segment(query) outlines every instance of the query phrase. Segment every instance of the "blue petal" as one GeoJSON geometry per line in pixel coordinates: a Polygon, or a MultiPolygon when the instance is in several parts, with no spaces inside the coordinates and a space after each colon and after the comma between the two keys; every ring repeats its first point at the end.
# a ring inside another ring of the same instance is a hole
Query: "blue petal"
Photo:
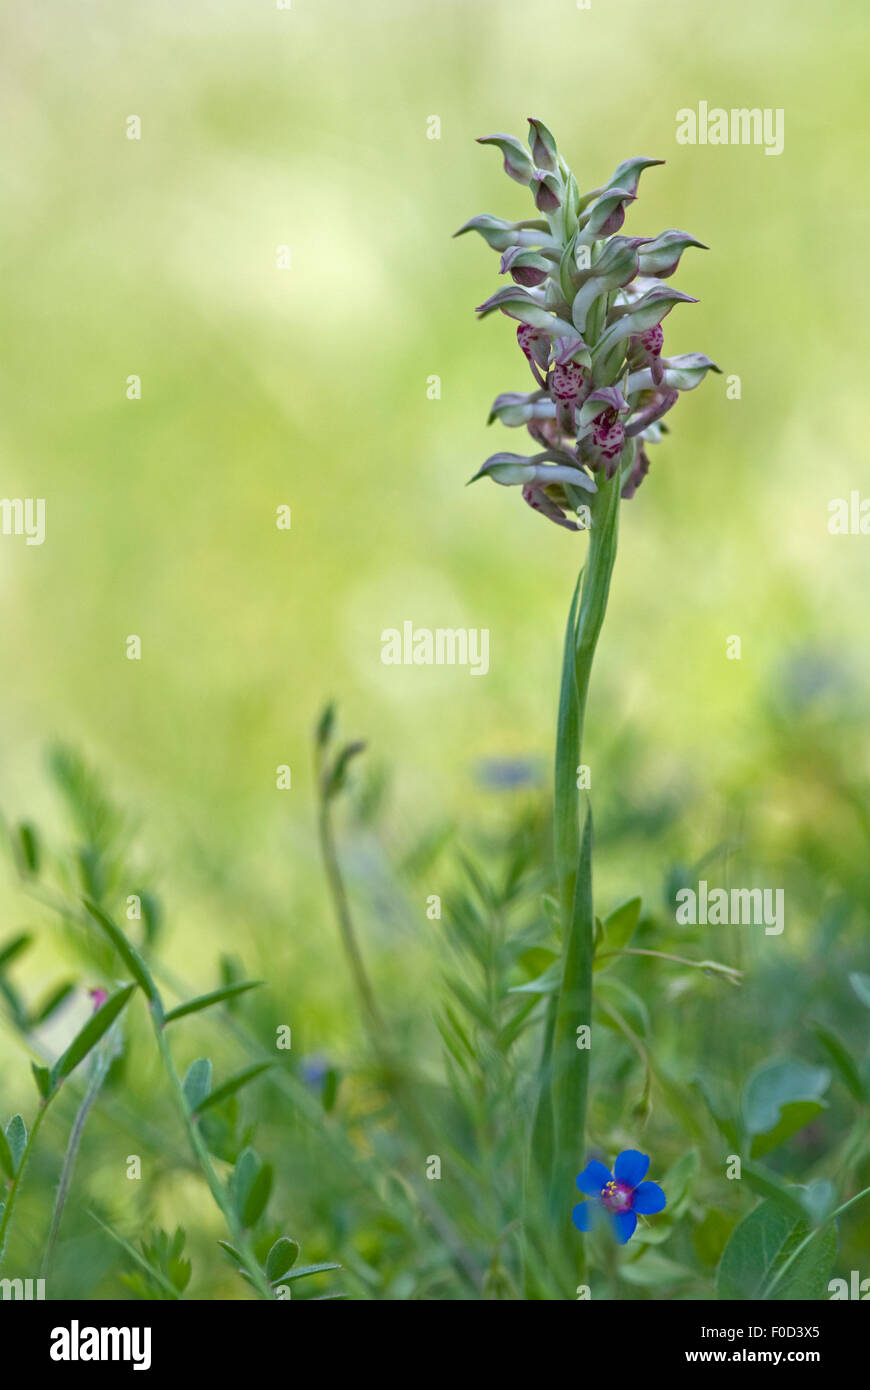
{"type": "Polygon", "coordinates": [[[577,1177],[576,1184],[579,1190],[589,1196],[599,1196],[606,1184],[612,1180],[610,1171],[600,1162],[593,1159],[577,1177]]]}
{"type": "Polygon", "coordinates": [[[641,1214],[650,1215],[660,1212],[666,1205],[666,1197],[661,1187],[653,1181],[647,1181],[638,1186],[633,1194],[632,1209],[641,1214]]]}
{"type": "Polygon", "coordinates": [[[576,1228],[583,1232],[587,1232],[591,1229],[590,1216],[590,1208],[591,1204],[586,1202],[581,1202],[574,1206],[572,1210],[572,1220],[576,1228]]]}
{"type": "Polygon", "coordinates": [[[626,1150],[619,1154],[615,1162],[614,1173],[617,1180],[632,1188],[637,1187],[643,1180],[650,1165],[649,1157],[635,1150],[626,1150]]]}
{"type": "Polygon", "coordinates": [[[637,1226],[637,1217],[633,1211],[624,1211],[612,1216],[612,1222],[617,1241],[621,1244],[626,1244],[631,1238],[637,1226]]]}

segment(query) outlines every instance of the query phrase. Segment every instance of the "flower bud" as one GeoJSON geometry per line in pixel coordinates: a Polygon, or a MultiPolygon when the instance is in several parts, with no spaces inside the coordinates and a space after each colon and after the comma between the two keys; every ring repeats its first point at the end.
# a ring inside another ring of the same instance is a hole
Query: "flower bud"
{"type": "Polygon", "coordinates": [[[558,178],[553,174],[536,170],[530,185],[537,209],[548,214],[557,211],[561,205],[561,187],[558,178]]]}
{"type": "Polygon", "coordinates": [[[500,269],[502,274],[509,272],[515,282],[525,287],[535,287],[543,283],[553,271],[553,264],[535,251],[513,246],[501,258],[500,269]]]}
{"type": "Polygon", "coordinates": [[[629,338],[628,361],[630,368],[645,366],[649,367],[653,384],[657,386],[663,381],[664,367],[660,356],[664,338],[663,329],[659,323],[639,334],[629,338]]]}
{"type": "Polygon", "coordinates": [[[581,220],[582,227],[577,239],[582,244],[590,245],[594,241],[611,235],[619,231],[624,222],[626,204],[635,200],[635,195],[626,189],[615,188],[606,191],[591,206],[581,220]]]}
{"type": "Polygon", "coordinates": [[[647,243],[640,251],[639,260],[639,268],[642,275],[664,279],[672,275],[677,268],[683,251],[690,246],[702,249],[710,249],[687,233],[672,228],[647,243]]]}
{"type": "Polygon", "coordinates": [[[640,175],[647,168],[664,164],[665,160],[643,157],[634,157],[621,163],[617,168],[606,185],[605,189],[619,188],[627,190],[632,196],[636,196],[640,175]]]}
{"type": "Polygon", "coordinates": [[[486,145],[495,145],[500,149],[504,157],[504,170],[513,180],[528,186],[534,172],[534,166],[527,151],[517,138],[509,135],[497,134],[489,137],[480,137],[477,142],[486,145]]]}
{"type": "Polygon", "coordinates": [[[514,392],[502,393],[494,401],[487,421],[489,425],[496,419],[508,427],[516,427],[537,419],[547,419],[554,416],[555,410],[552,402],[545,396],[543,390],[533,394],[514,392]]]}
{"type": "Polygon", "coordinates": [[[530,127],[529,144],[535,164],[538,169],[551,172],[558,172],[558,153],[555,139],[546,125],[541,121],[534,118],[527,118],[530,127]]]}

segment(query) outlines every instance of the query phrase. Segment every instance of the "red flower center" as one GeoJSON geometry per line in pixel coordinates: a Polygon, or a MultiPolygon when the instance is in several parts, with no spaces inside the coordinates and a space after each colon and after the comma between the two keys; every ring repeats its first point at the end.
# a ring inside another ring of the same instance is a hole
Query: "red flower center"
{"type": "Polygon", "coordinates": [[[615,1181],[609,1181],[602,1190],[601,1199],[603,1204],[607,1210],[616,1213],[628,1210],[631,1205],[633,1192],[631,1188],[622,1183],[615,1181]]]}

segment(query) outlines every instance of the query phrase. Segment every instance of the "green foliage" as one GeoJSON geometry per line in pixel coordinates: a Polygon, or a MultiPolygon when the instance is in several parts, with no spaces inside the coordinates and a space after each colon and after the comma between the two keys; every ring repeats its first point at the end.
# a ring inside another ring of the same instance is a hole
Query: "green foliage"
{"type": "Polygon", "coordinates": [[[125,1007],[136,987],[133,983],[119,990],[112,996],[95,1012],[54,1065],[50,1074],[52,1088],[56,1086],[67,1077],[92,1050],[104,1036],[125,1007]]]}
{"type": "Polygon", "coordinates": [[[751,1300],[771,1298],[812,1300],[824,1298],[837,1248],[836,1230],[829,1223],[815,1234],[797,1258],[793,1258],[810,1230],[809,1224],[797,1218],[773,1201],[764,1201],[745,1216],[734,1230],[722,1255],[717,1274],[717,1292],[720,1299],[751,1300]]]}
{"type": "Polygon", "coordinates": [[[796,1058],[782,1058],[765,1062],[747,1079],[742,1096],[742,1114],[747,1133],[752,1138],[751,1157],[761,1157],[784,1142],[819,1115],[825,1107],[823,1096],[829,1086],[831,1075],[828,1069],[813,1067],[796,1058]]]}

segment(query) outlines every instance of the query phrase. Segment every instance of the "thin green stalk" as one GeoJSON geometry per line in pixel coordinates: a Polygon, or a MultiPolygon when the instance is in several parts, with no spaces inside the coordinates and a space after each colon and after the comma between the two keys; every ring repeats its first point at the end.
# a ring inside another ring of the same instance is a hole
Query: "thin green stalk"
{"type": "Polygon", "coordinates": [[[318,820],[319,836],[324,865],[341,939],[362,1013],[363,1019],[373,1050],[384,1061],[387,1055],[386,1042],[387,1030],[377,1002],[374,990],[367,973],[356,934],[335,846],[330,810],[330,798],[322,791],[318,820]]]}
{"type": "Polygon", "coordinates": [[[592,1002],[592,963],[594,939],[594,920],[591,877],[592,823],[591,811],[587,811],[575,883],[575,894],[571,919],[564,937],[562,980],[558,998],[553,1040],[552,1083],[555,1153],[553,1176],[553,1204],[556,1209],[570,1188],[572,1177],[583,1165],[590,1051],[587,1040],[578,1038],[578,1026],[591,1026],[592,1002]]]}
{"type": "Polygon", "coordinates": [[[553,1070],[553,1105],[558,1177],[583,1158],[590,1050],[576,1048],[576,1026],[591,1023],[594,918],[591,884],[591,821],[588,817],[582,844],[579,832],[580,808],[577,771],[582,762],[584,722],[593,661],[607,607],[611,578],[617,547],[621,477],[618,469],[614,477],[601,483],[593,504],[589,549],[583,575],[575,629],[573,690],[566,717],[560,712],[556,759],[556,858],[562,925],[562,980],[554,1024],[554,1057],[563,1050],[553,1070]],[[568,1062],[567,1046],[574,1054],[568,1062]]]}
{"type": "MultiPolygon", "coordinates": [[[[582,762],[585,714],[593,661],[604,620],[617,548],[621,478],[619,469],[612,479],[601,482],[593,504],[589,549],[584,571],[576,629],[574,676],[575,686],[574,731],[568,730],[561,747],[557,747],[557,785],[563,798],[570,788],[570,809],[565,817],[571,827],[572,843],[562,845],[562,859],[559,870],[563,933],[563,962],[574,967],[568,978],[563,969],[562,994],[569,998],[579,991],[590,996],[594,939],[594,920],[591,915],[591,884],[578,884],[578,869],[585,862],[579,834],[579,793],[576,773],[582,762]],[[579,941],[572,940],[572,929],[583,932],[579,941]]],[[[584,1142],[585,1104],[579,1116],[579,1132],[569,1129],[562,1137],[567,1143],[570,1136],[581,1152],[584,1142]]],[[[557,1129],[567,1118],[556,1112],[557,1129]]],[[[589,854],[591,860],[591,825],[586,821],[590,839],[589,854]]],[[[578,1021],[590,1023],[589,1015],[578,1021]]],[[[588,1068],[588,1050],[584,1058],[588,1068]]]]}
{"type": "Polygon", "coordinates": [[[34,1142],[55,1092],[42,1102],[31,1130],[8,1195],[0,1223],[0,1263],[4,1257],[8,1228],[20,1192],[25,1171],[34,1142]]]}
{"type": "Polygon", "coordinates": [[[117,1054],[118,1035],[112,1030],[105,1041],[105,1045],[99,1049],[85,1094],[76,1115],[65,1155],[57,1191],[50,1230],[40,1272],[43,1278],[47,1277],[72,1180],[76,1160],[87,1118],[107,1075],[113,1059],[117,1054]]]}
{"type": "Polygon", "coordinates": [[[213,1198],[223,1215],[231,1236],[231,1242],[243,1257],[248,1274],[261,1297],[271,1299],[275,1296],[260,1268],[247,1233],[243,1231],[228,1192],[215,1173],[207,1147],[195,1122],[173,1061],[164,1029],[161,1009],[160,1018],[152,1003],[150,1013],[162,1060],[184,1122],[189,1141],[205,1177],[213,1198]]]}
{"type": "Polygon", "coordinates": [[[572,1172],[583,1166],[590,1052],[577,1046],[577,1026],[591,1025],[594,922],[591,879],[592,813],[588,813],[581,841],[578,772],[582,759],[583,728],[593,660],[605,615],[617,545],[621,477],[618,469],[613,479],[601,481],[592,506],[592,522],[587,559],[576,586],[567,623],[556,741],[554,830],[557,889],[562,930],[562,978],[560,991],[548,1000],[527,1180],[527,1208],[538,1205],[542,1183],[550,1222],[562,1220],[572,1172]]]}

